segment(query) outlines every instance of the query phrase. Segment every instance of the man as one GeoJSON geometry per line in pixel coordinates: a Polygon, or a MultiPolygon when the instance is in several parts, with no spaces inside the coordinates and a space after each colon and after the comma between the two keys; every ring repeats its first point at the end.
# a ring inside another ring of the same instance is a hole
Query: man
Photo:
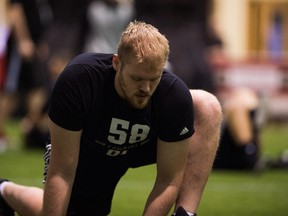
{"type": "Polygon", "coordinates": [[[167,39],[155,28],[151,25],[136,21],[129,24],[127,28],[123,33],[119,44],[117,54],[88,54],[80,55],[70,62],[58,79],[52,93],[49,114],[50,119],[49,123],[52,145],[48,145],[45,157],[48,169],[44,190],[19,185],[6,181],[0,185],[1,194],[9,206],[21,215],[42,215],[46,216],[71,215],[95,215],[100,216],[109,214],[114,190],[120,178],[124,175],[128,168],[142,166],[157,162],[157,175],[154,186],[148,198],[142,216],[166,216],[175,203],[176,215],[194,215],[197,210],[206,182],[210,173],[218,143],[221,118],[221,108],[215,97],[203,91],[192,91],[194,97],[195,119],[193,128],[193,110],[191,94],[185,84],[173,74],[163,69],[169,54],[169,47],[167,39]],[[192,136],[195,128],[196,133],[192,136]]]}

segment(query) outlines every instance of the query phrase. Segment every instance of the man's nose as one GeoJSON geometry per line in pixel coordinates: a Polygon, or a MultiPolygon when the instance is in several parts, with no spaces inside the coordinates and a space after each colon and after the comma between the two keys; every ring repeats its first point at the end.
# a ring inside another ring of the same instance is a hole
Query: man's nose
{"type": "Polygon", "coordinates": [[[151,83],[148,79],[147,81],[142,81],[141,84],[140,89],[145,92],[149,92],[151,88],[151,83]]]}

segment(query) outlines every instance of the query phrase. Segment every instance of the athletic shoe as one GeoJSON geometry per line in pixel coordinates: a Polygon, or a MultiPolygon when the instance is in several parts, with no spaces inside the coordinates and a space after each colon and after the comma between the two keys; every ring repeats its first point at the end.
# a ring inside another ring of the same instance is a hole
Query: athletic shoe
{"type": "Polygon", "coordinates": [[[181,206],[179,206],[176,211],[177,212],[171,215],[174,216],[197,216],[197,215],[195,212],[194,214],[190,213],[188,214],[186,210],[181,206]]]}
{"type": "MultiPolygon", "coordinates": [[[[14,216],[15,214],[14,210],[11,208],[10,207],[5,201],[0,192],[0,216],[14,216]]],[[[4,182],[4,181],[8,181],[5,179],[1,179],[0,177],[0,184],[4,182]]]]}
{"type": "Polygon", "coordinates": [[[172,215],[173,216],[189,216],[186,211],[182,206],[179,206],[176,211],[177,212],[172,215]]]}

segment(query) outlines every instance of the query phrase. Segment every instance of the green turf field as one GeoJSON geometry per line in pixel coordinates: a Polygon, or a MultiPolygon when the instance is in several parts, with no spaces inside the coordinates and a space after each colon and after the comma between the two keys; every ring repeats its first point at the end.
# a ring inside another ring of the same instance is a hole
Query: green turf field
{"type": "MultiPolygon", "coordinates": [[[[281,216],[288,216],[288,169],[286,170],[265,170],[259,173],[244,172],[214,171],[211,175],[204,193],[202,201],[198,212],[200,216],[241,216],[245,215],[250,216],[266,216],[270,215],[281,216]]],[[[17,122],[14,122],[9,125],[9,133],[13,136],[14,148],[4,154],[0,154],[0,176],[5,177],[22,184],[31,185],[42,186],[42,173],[43,163],[41,150],[26,150],[20,147],[21,139],[16,128],[17,122]]],[[[111,216],[136,216],[140,215],[150,190],[153,185],[153,179],[155,175],[155,166],[148,166],[142,168],[134,169],[129,171],[118,185],[113,202],[111,216]]],[[[288,148],[288,124],[271,124],[263,129],[261,140],[263,144],[263,154],[274,158],[283,150],[288,148]]]]}

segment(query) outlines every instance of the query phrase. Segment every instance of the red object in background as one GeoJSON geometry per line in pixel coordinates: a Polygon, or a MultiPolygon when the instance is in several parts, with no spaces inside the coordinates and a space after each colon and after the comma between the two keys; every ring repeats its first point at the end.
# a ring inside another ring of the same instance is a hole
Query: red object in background
{"type": "Polygon", "coordinates": [[[2,89],[4,84],[5,77],[6,71],[5,73],[6,69],[6,60],[4,56],[0,56],[0,89],[2,89]]]}
{"type": "Polygon", "coordinates": [[[225,67],[218,67],[215,64],[215,70],[216,72],[214,78],[216,83],[217,93],[220,95],[225,95],[229,90],[229,89],[245,87],[251,88],[260,94],[265,96],[268,102],[267,105],[269,114],[268,118],[275,120],[288,120],[288,64],[283,61],[246,61],[244,62],[234,62],[225,65],[225,67]]]}

